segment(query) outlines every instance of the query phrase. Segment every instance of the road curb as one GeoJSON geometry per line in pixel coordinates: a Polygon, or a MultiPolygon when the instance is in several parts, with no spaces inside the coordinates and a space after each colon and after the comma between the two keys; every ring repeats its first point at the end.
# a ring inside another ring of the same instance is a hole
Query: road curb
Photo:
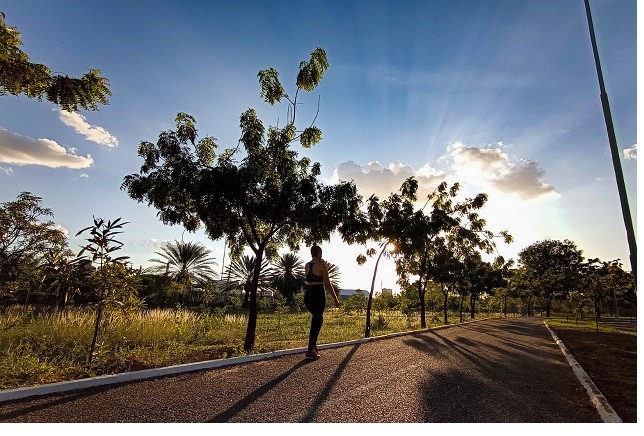
{"type": "MultiPolygon", "coordinates": [[[[47,395],[56,394],[77,390],[144,380],[198,371],[232,366],[274,358],[280,356],[303,353],[307,350],[306,346],[298,348],[281,350],[258,354],[169,366],[95,377],[47,384],[31,387],[19,388],[0,391],[0,403],[47,395]]],[[[448,328],[486,320],[491,318],[484,318],[457,324],[451,324],[420,330],[393,333],[385,335],[327,344],[320,344],[319,350],[336,348],[407,335],[448,328]]]]}
{"type": "Polygon", "coordinates": [[[622,423],[622,420],[610,405],[607,400],[582,367],[570,353],[564,344],[557,336],[553,330],[549,326],[545,320],[544,324],[563,353],[575,374],[588,393],[591,400],[600,414],[600,416],[605,423],[622,423]]]}

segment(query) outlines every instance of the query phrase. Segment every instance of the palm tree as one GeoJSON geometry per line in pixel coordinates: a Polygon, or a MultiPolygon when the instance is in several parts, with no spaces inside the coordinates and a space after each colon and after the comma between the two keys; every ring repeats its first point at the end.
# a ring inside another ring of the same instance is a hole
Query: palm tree
{"type": "Polygon", "coordinates": [[[293,305],[294,301],[294,296],[307,284],[304,275],[304,264],[295,254],[287,253],[278,258],[277,262],[273,266],[270,272],[271,285],[280,292],[284,297],[289,305],[293,305]]]}
{"type": "MultiPolygon", "coordinates": [[[[226,267],[226,271],[222,278],[225,282],[220,289],[225,293],[235,290],[244,290],[244,298],[243,307],[247,307],[249,302],[250,285],[252,281],[255,265],[255,257],[246,255],[234,260],[226,267]]],[[[262,295],[264,292],[273,290],[270,281],[270,265],[264,258],[262,261],[258,286],[259,295],[262,295]]]]}
{"type": "Polygon", "coordinates": [[[340,284],[339,286],[341,274],[339,268],[334,264],[328,261],[326,261],[328,272],[329,280],[331,284],[335,290],[339,297],[340,284]]]}
{"type": "Polygon", "coordinates": [[[198,243],[178,241],[168,242],[159,252],[155,252],[163,259],[149,259],[150,262],[158,264],[146,269],[146,272],[156,274],[162,274],[172,281],[189,288],[195,285],[203,285],[216,277],[216,273],[213,267],[216,265],[213,258],[209,257],[211,251],[204,246],[198,243]]]}

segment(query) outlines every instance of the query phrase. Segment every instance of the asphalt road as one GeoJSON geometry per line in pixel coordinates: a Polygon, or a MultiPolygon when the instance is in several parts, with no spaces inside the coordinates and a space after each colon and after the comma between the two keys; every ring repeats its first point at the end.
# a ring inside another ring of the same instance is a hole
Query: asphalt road
{"type": "Polygon", "coordinates": [[[289,355],[241,365],[119,385],[96,388],[12,403],[0,404],[0,422],[242,422],[247,423],[336,422],[363,423],[367,422],[518,423],[601,422],[598,412],[541,320],[526,318],[490,320],[321,351],[323,357],[316,361],[305,361],[302,355],[289,355]]]}

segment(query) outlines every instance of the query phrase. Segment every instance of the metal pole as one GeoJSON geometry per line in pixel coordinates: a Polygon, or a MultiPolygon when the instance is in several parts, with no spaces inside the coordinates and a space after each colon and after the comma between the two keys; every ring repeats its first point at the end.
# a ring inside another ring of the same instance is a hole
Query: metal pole
{"type": "Polygon", "coordinates": [[[624,180],[610,109],[608,98],[605,88],[595,36],[590,7],[589,0],[584,0],[591,41],[601,94],[600,95],[610,147],[613,165],[616,177],[623,218],[625,224],[627,239],[629,247],[631,268],[635,283],[637,283],[636,273],[637,263],[637,252],[635,235],[624,180]]]}

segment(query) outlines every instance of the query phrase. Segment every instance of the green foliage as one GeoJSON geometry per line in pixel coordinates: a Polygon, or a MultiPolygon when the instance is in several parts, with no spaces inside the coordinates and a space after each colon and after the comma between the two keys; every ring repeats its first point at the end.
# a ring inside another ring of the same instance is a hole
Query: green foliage
{"type": "MultiPolygon", "coordinates": [[[[409,276],[413,275],[420,278],[416,283],[416,300],[420,304],[421,325],[426,325],[425,314],[425,294],[430,281],[449,284],[452,289],[468,293],[473,281],[463,277],[463,273],[468,270],[465,265],[466,259],[476,256],[479,251],[490,253],[496,248],[495,237],[502,237],[507,242],[511,241],[511,237],[505,230],[497,235],[485,228],[485,220],[479,216],[477,211],[487,203],[487,194],[481,193],[474,198],[468,198],[461,202],[455,201],[460,187],[457,183],[449,187],[444,181],[428,196],[424,206],[419,209],[415,206],[418,200],[418,181],[412,176],[403,182],[398,193],[394,193],[381,202],[374,194],[369,198],[367,209],[369,229],[365,237],[380,242],[380,252],[378,261],[382,255],[395,257],[396,269],[399,276],[399,283],[404,287],[409,284],[409,276]],[[427,213],[424,209],[431,204],[431,210],[427,213]]],[[[359,255],[356,260],[360,264],[364,263],[366,256],[374,256],[377,251],[373,248],[369,248],[364,255],[359,255]]],[[[370,308],[366,309],[369,317],[370,308]]]]}
{"type": "Polygon", "coordinates": [[[137,309],[141,304],[137,297],[137,292],[140,286],[140,281],[137,273],[125,263],[128,256],[113,257],[113,253],[121,249],[123,243],[114,238],[121,233],[120,229],[128,222],[121,222],[121,217],[113,221],[97,218],[93,218],[94,224],[79,231],[76,235],[77,236],[89,230],[90,238],[85,240],[89,243],[83,247],[76,257],[80,260],[87,260],[96,267],[89,280],[97,296],[96,314],[93,337],[88,356],[87,365],[91,368],[94,352],[103,314],[105,308],[115,307],[125,310],[137,309]],[[90,255],[82,256],[85,252],[90,255]]]}
{"type": "Polygon", "coordinates": [[[279,74],[273,67],[266,70],[261,70],[258,74],[261,89],[260,96],[264,98],[266,102],[272,105],[279,102],[285,94],[285,91],[278,78],[279,74]]]}
{"type": "Polygon", "coordinates": [[[294,253],[286,253],[278,258],[272,267],[270,273],[270,279],[272,287],[278,290],[285,299],[289,306],[294,306],[294,296],[306,286],[306,282],[304,276],[304,264],[294,253]]]}
{"type": "Polygon", "coordinates": [[[296,81],[297,87],[307,91],[311,91],[318,85],[322,78],[325,70],[330,66],[327,59],[325,50],[319,47],[311,53],[311,56],[309,62],[302,61],[300,64],[300,69],[296,81]]]}
{"type": "Polygon", "coordinates": [[[582,251],[577,249],[576,245],[568,240],[561,241],[551,240],[544,240],[528,246],[519,253],[519,260],[522,265],[524,280],[531,282],[530,288],[539,290],[539,295],[546,300],[548,317],[550,313],[550,304],[555,299],[561,300],[565,299],[568,293],[576,288],[580,277],[580,270],[583,259],[582,251]]]}
{"type": "Polygon", "coordinates": [[[300,141],[303,147],[309,148],[316,144],[320,142],[322,138],[322,133],[320,129],[314,126],[305,129],[302,133],[300,137],[300,141]]]}
{"type": "MultiPolygon", "coordinates": [[[[225,282],[221,289],[223,293],[230,293],[233,291],[242,291],[244,295],[240,307],[248,307],[250,288],[252,284],[256,263],[254,256],[245,255],[235,259],[228,265],[222,278],[225,282]]],[[[264,259],[261,263],[257,288],[260,293],[269,292],[274,290],[272,282],[272,271],[269,263],[264,259]]]]}
{"type": "Polygon", "coordinates": [[[184,285],[187,291],[196,285],[204,286],[216,277],[216,273],[214,269],[215,263],[213,258],[210,257],[211,251],[201,244],[192,242],[174,241],[165,244],[156,254],[162,258],[149,259],[150,262],[156,264],[145,271],[154,274],[163,274],[172,281],[184,285]]]}
{"type": "Polygon", "coordinates": [[[108,105],[107,96],[111,95],[108,85],[109,80],[100,76],[100,70],[92,69],[80,78],[75,78],[60,74],[53,74],[46,65],[31,62],[27,54],[19,49],[22,44],[21,35],[14,27],[7,26],[2,16],[0,16],[0,95],[12,94],[17,95],[22,94],[30,98],[36,98],[40,101],[44,98],[68,111],[76,111],[80,108],[87,110],[98,110],[98,105],[108,105]]]}
{"type": "Polygon", "coordinates": [[[356,292],[349,297],[349,298],[344,301],[343,306],[345,312],[348,313],[355,311],[360,314],[366,309],[367,305],[367,297],[361,292],[356,292]]]}
{"type": "Polygon", "coordinates": [[[42,281],[40,265],[43,261],[45,254],[51,251],[65,251],[67,244],[66,238],[62,231],[58,229],[52,220],[43,220],[54,215],[50,209],[42,207],[42,199],[28,192],[22,192],[15,201],[0,204],[0,298],[10,300],[36,286],[42,281]]]}

